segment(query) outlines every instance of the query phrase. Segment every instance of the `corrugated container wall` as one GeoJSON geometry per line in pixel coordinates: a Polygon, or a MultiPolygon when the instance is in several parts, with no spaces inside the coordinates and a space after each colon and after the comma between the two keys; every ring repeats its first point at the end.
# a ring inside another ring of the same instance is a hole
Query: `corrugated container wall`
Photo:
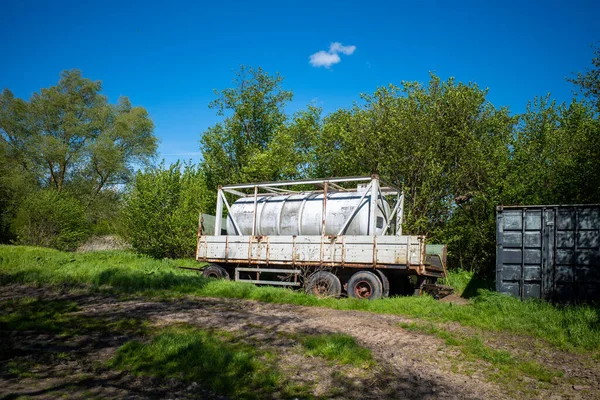
{"type": "Polygon", "coordinates": [[[564,206],[538,206],[498,207],[496,218],[497,243],[496,266],[496,288],[498,292],[510,294],[522,298],[539,298],[555,302],[581,302],[600,301],[600,205],[566,205],[564,206]]]}

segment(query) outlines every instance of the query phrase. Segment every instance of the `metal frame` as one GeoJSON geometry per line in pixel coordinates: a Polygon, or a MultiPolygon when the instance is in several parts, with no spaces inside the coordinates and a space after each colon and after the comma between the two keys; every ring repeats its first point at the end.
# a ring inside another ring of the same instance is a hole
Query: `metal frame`
{"type": "Polygon", "coordinates": [[[340,192],[357,192],[357,188],[344,188],[338,184],[361,182],[369,182],[359,202],[345,222],[337,235],[343,235],[363,203],[368,194],[370,194],[370,217],[369,234],[375,236],[376,228],[376,214],[377,202],[387,196],[396,196],[396,200],[392,202],[393,210],[386,218],[387,220],[383,230],[385,236],[390,226],[392,219],[396,216],[396,230],[395,235],[402,235],[403,210],[404,206],[404,195],[401,189],[380,180],[378,175],[374,174],[370,176],[340,177],[321,179],[311,179],[271,182],[265,182],[219,186],[217,198],[216,217],[214,236],[220,236],[222,227],[222,215],[225,208],[237,234],[240,235],[241,231],[237,222],[231,212],[225,193],[244,198],[253,197],[254,201],[252,236],[256,234],[258,198],[285,194],[310,193],[323,193],[322,230],[320,235],[324,236],[326,225],[327,197],[329,193],[340,192]],[[288,186],[310,185],[319,188],[315,190],[296,191],[287,188],[288,186]],[[246,193],[242,191],[252,189],[252,193],[246,193]]]}
{"type": "Polygon", "coordinates": [[[241,281],[248,282],[256,284],[267,284],[283,286],[299,286],[302,284],[298,280],[299,273],[300,275],[302,270],[296,269],[291,270],[289,269],[283,269],[261,268],[252,268],[236,267],[235,270],[235,275],[234,277],[236,281],[241,281]],[[294,276],[294,281],[283,281],[263,280],[259,279],[261,273],[283,273],[294,276]],[[242,272],[253,272],[257,274],[257,279],[244,279],[240,278],[239,273],[242,272]]]}

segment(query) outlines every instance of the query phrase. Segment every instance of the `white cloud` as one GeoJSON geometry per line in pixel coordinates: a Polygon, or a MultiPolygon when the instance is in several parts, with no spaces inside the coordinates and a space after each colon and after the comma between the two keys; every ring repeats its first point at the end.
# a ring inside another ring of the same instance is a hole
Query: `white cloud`
{"type": "Polygon", "coordinates": [[[329,52],[332,53],[342,53],[346,55],[351,55],[356,50],[356,46],[343,46],[341,43],[337,42],[333,42],[335,43],[331,43],[329,52]]]}
{"type": "Polygon", "coordinates": [[[309,62],[312,66],[317,67],[322,67],[329,68],[333,65],[341,62],[340,53],[345,55],[349,55],[353,54],[356,49],[356,46],[345,46],[338,42],[331,43],[328,51],[319,51],[309,56],[309,62]]]}
{"type": "Polygon", "coordinates": [[[339,63],[341,60],[338,54],[334,53],[334,54],[329,53],[325,51],[320,51],[315,53],[310,56],[310,64],[315,67],[323,67],[328,68],[332,65],[339,63]]]}

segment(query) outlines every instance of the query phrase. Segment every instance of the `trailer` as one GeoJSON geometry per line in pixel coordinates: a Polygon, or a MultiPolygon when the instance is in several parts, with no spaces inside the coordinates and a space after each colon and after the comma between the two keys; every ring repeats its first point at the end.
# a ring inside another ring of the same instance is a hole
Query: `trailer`
{"type": "Polygon", "coordinates": [[[402,231],[404,196],[399,188],[381,181],[377,175],[368,176],[239,184],[220,186],[217,193],[216,216],[200,214],[196,257],[197,261],[210,263],[202,272],[208,277],[290,287],[304,287],[310,294],[337,297],[345,293],[350,297],[362,299],[374,299],[388,296],[391,291],[412,290],[416,295],[428,290],[437,296],[448,293],[448,289],[436,284],[437,279],[446,277],[446,246],[427,246],[425,236],[404,235],[402,231]]]}

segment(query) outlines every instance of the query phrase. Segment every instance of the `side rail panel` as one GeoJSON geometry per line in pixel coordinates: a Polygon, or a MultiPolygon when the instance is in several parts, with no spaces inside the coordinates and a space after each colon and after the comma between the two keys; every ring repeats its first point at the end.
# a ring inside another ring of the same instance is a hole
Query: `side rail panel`
{"type": "Polygon", "coordinates": [[[326,265],[338,267],[382,267],[399,268],[418,267],[424,269],[425,244],[422,236],[399,236],[200,236],[198,242],[197,261],[249,264],[326,265]]]}

